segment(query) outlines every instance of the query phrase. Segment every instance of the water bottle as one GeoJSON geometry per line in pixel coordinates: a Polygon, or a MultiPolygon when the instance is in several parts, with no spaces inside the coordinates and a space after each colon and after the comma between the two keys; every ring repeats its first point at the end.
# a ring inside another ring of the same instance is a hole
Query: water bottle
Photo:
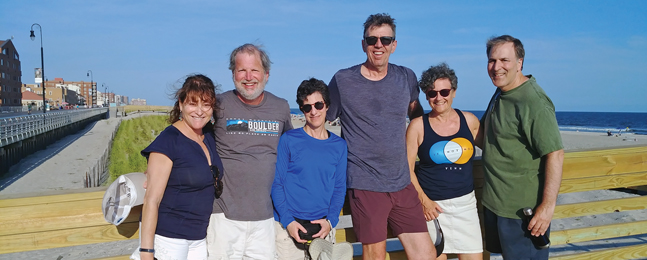
{"type": "MultiPolygon", "coordinates": [[[[539,249],[545,249],[549,247],[550,245],[550,241],[547,235],[545,234],[543,235],[536,236],[530,235],[532,243],[539,249]]],[[[523,212],[526,217],[528,223],[530,222],[533,217],[533,211],[531,208],[527,207],[523,209],[523,212]]]]}

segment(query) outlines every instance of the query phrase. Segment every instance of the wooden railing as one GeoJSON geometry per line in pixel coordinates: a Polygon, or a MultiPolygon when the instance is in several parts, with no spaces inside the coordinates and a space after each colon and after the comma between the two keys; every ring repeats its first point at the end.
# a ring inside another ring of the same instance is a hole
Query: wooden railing
{"type": "MultiPolygon", "coordinates": [[[[138,219],[141,212],[141,206],[135,207],[128,218],[119,226],[110,225],[105,221],[101,212],[101,204],[104,191],[95,189],[89,192],[77,192],[55,195],[0,200],[0,254],[107,242],[138,238],[138,219]]],[[[647,185],[647,147],[629,148],[569,153],[565,154],[563,182],[559,193],[565,193],[642,186],[647,185]]],[[[556,245],[628,236],[647,233],[647,220],[633,222],[609,224],[599,226],[552,231],[551,236],[552,245],[556,245]]],[[[642,210],[647,208],[647,196],[637,196],[628,198],[558,205],[553,219],[571,218],[615,212],[642,210]]],[[[647,243],[555,257],[550,259],[630,259],[647,257],[647,243]]],[[[337,241],[355,242],[355,249],[362,248],[356,242],[349,215],[343,215],[338,226],[337,241]]],[[[474,171],[477,196],[479,199],[483,182],[483,175],[480,161],[476,161],[476,166],[474,171]]],[[[387,259],[406,259],[404,252],[397,250],[389,253],[387,259]]],[[[105,259],[128,259],[128,256],[118,256],[105,259]]],[[[396,238],[390,238],[387,243],[398,243],[396,238]]],[[[485,251],[486,259],[490,255],[485,251]]]]}

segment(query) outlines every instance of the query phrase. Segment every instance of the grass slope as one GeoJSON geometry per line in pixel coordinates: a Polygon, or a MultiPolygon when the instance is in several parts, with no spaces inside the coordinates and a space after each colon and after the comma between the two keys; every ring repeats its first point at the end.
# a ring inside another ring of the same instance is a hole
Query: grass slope
{"type": "Polygon", "coordinates": [[[120,126],[114,139],[110,155],[110,163],[109,167],[110,177],[107,183],[112,183],[118,176],[133,172],[144,172],[147,166],[147,162],[145,158],[141,156],[140,151],[147,147],[157,136],[164,129],[169,125],[167,122],[168,116],[164,115],[146,116],[123,121],[120,126]]]}

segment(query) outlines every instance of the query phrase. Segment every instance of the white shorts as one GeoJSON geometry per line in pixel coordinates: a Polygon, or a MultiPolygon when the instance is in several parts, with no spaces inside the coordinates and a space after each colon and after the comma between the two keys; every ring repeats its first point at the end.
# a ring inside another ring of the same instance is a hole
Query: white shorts
{"type": "MultiPolygon", "coordinates": [[[[154,249],[155,251],[154,256],[159,260],[193,259],[200,260],[207,260],[207,250],[206,239],[196,240],[190,240],[174,238],[170,238],[156,234],[154,238],[154,249]]],[[[130,257],[130,259],[139,260],[140,258],[139,246],[130,257]]]]}
{"type": "MultiPolygon", "coordinates": [[[[303,260],[305,255],[305,251],[297,247],[294,241],[287,230],[288,229],[283,228],[280,222],[275,221],[276,239],[276,253],[277,259],[284,260],[303,260]]],[[[333,227],[325,239],[326,240],[331,242],[334,244],[336,241],[335,237],[336,231],[333,227]]]]}
{"type": "MultiPolygon", "coordinates": [[[[435,201],[443,211],[437,218],[443,232],[445,241],[443,253],[463,254],[478,253],[483,252],[483,247],[480,224],[478,216],[474,191],[470,193],[457,198],[435,201]]],[[[437,230],[434,221],[428,221],[427,225],[432,241],[436,242],[437,230]]]]}
{"type": "Polygon", "coordinates": [[[257,221],[239,221],[227,219],[222,212],[210,216],[209,226],[207,230],[208,260],[215,260],[244,259],[275,259],[275,230],[273,218],[257,221]]]}

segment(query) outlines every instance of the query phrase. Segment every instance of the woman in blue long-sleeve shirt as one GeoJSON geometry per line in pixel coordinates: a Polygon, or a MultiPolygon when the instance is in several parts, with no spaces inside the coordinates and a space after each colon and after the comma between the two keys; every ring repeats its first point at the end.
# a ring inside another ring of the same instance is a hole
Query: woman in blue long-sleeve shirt
{"type": "Polygon", "coordinates": [[[347,146],[345,140],[325,129],[325,116],[329,106],[330,100],[327,87],[323,81],[312,78],[303,81],[297,90],[297,102],[306,119],[305,127],[287,131],[280,139],[277,152],[276,172],[271,194],[274,205],[274,214],[276,222],[277,244],[278,259],[303,259],[304,255],[303,248],[297,247],[294,242],[305,243],[311,239],[319,237],[334,242],[334,227],[338,223],[346,192],[347,146]],[[311,237],[298,232],[308,233],[306,229],[307,224],[314,224],[315,229],[321,229],[311,237]]]}

